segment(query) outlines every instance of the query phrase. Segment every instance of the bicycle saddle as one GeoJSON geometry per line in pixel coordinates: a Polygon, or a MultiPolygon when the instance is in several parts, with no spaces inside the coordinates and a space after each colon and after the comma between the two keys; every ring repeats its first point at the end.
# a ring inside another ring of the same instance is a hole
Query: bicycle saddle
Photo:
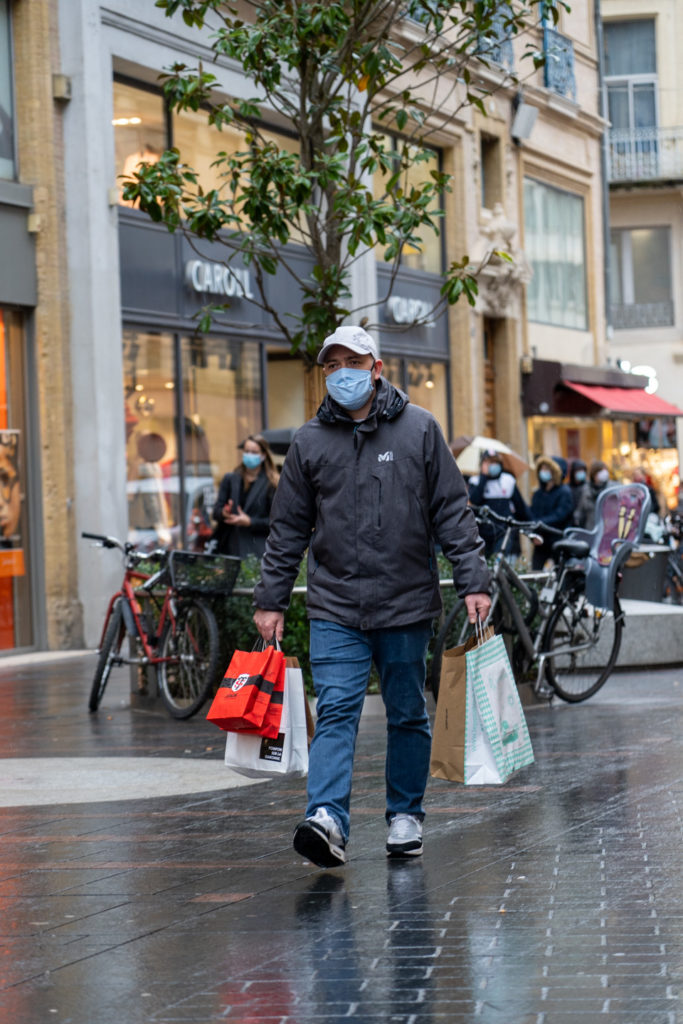
{"type": "Polygon", "coordinates": [[[584,558],[589,554],[590,546],[587,541],[570,538],[563,538],[554,543],[552,549],[554,555],[569,558],[584,558]]]}

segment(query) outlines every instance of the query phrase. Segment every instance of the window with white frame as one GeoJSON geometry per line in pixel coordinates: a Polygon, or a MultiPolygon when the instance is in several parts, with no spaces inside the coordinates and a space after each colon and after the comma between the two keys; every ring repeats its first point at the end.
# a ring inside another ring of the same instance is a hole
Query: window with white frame
{"type": "Polygon", "coordinates": [[[637,130],[655,128],[657,124],[657,79],[655,33],[655,23],[653,19],[606,22],[604,28],[605,83],[607,92],[608,114],[613,132],[633,132],[637,130]]]}
{"type": "Polygon", "coordinates": [[[568,328],[587,329],[587,303],[585,247],[584,203],[581,197],[527,177],[524,183],[524,210],[525,254],[533,270],[532,278],[527,288],[527,307],[529,320],[568,328]]]}
{"type": "Polygon", "coordinates": [[[666,226],[614,229],[611,233],[610,271],[610,288],[613,326],[618,329],[669,326],[674,323],[671,262],[671,231],[666,226]]]}

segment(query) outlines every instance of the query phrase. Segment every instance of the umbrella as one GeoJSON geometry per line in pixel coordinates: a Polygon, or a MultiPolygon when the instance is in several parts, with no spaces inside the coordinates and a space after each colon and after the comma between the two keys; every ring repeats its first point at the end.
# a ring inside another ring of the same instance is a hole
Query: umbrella
{"type": "Polygon", "coordinates": [[[530,464],[508,446],[499,440],[482,436],[470,437],[463,434],[452,442],[451,447],[458,466],[463,474],[472,475],[479,472],[481,452],[488,450],[494,450],[500,454],[504,470],[512,474],[516,477],[530,469],[530,464]]]}

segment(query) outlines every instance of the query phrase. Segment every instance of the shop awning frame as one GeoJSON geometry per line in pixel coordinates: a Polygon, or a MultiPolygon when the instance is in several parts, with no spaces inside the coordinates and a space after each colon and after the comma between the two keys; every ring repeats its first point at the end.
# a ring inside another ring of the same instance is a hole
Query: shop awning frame
{"type": "Polygon", "coordinates": [[[631,416],[654,417],[683,417],[683,410],[654,394],[650,394],[641,388],[630,388],[612,387],[580,383],[563,379],[562,385],[592,402],[607,412],[631,416]]]}

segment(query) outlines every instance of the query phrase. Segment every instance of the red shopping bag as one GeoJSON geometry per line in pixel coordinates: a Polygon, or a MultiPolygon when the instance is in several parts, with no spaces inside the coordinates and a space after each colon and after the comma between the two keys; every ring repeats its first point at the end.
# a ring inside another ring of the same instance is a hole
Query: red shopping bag
{"type": "Polygon", "coordinates": [[[286,667],[287,667],[287,659],[283,656],[281,671],[274,685],[272,694],[261,725],[254,727],[246,727],[242,729],[229,731],[237,731],[260,735],[260,736],[273,739],[279,736],[283,711],[286,667]]]}
{"type": "Polygon", "coordinates": [[[225,676],[213,700],[207,719],[226,731],[240,731],[244,729],[253,729],[262,725],[275,687],[284,676],[284,653],[269,645],[264,650],[247,652],[235,651],[225,676]]]}

